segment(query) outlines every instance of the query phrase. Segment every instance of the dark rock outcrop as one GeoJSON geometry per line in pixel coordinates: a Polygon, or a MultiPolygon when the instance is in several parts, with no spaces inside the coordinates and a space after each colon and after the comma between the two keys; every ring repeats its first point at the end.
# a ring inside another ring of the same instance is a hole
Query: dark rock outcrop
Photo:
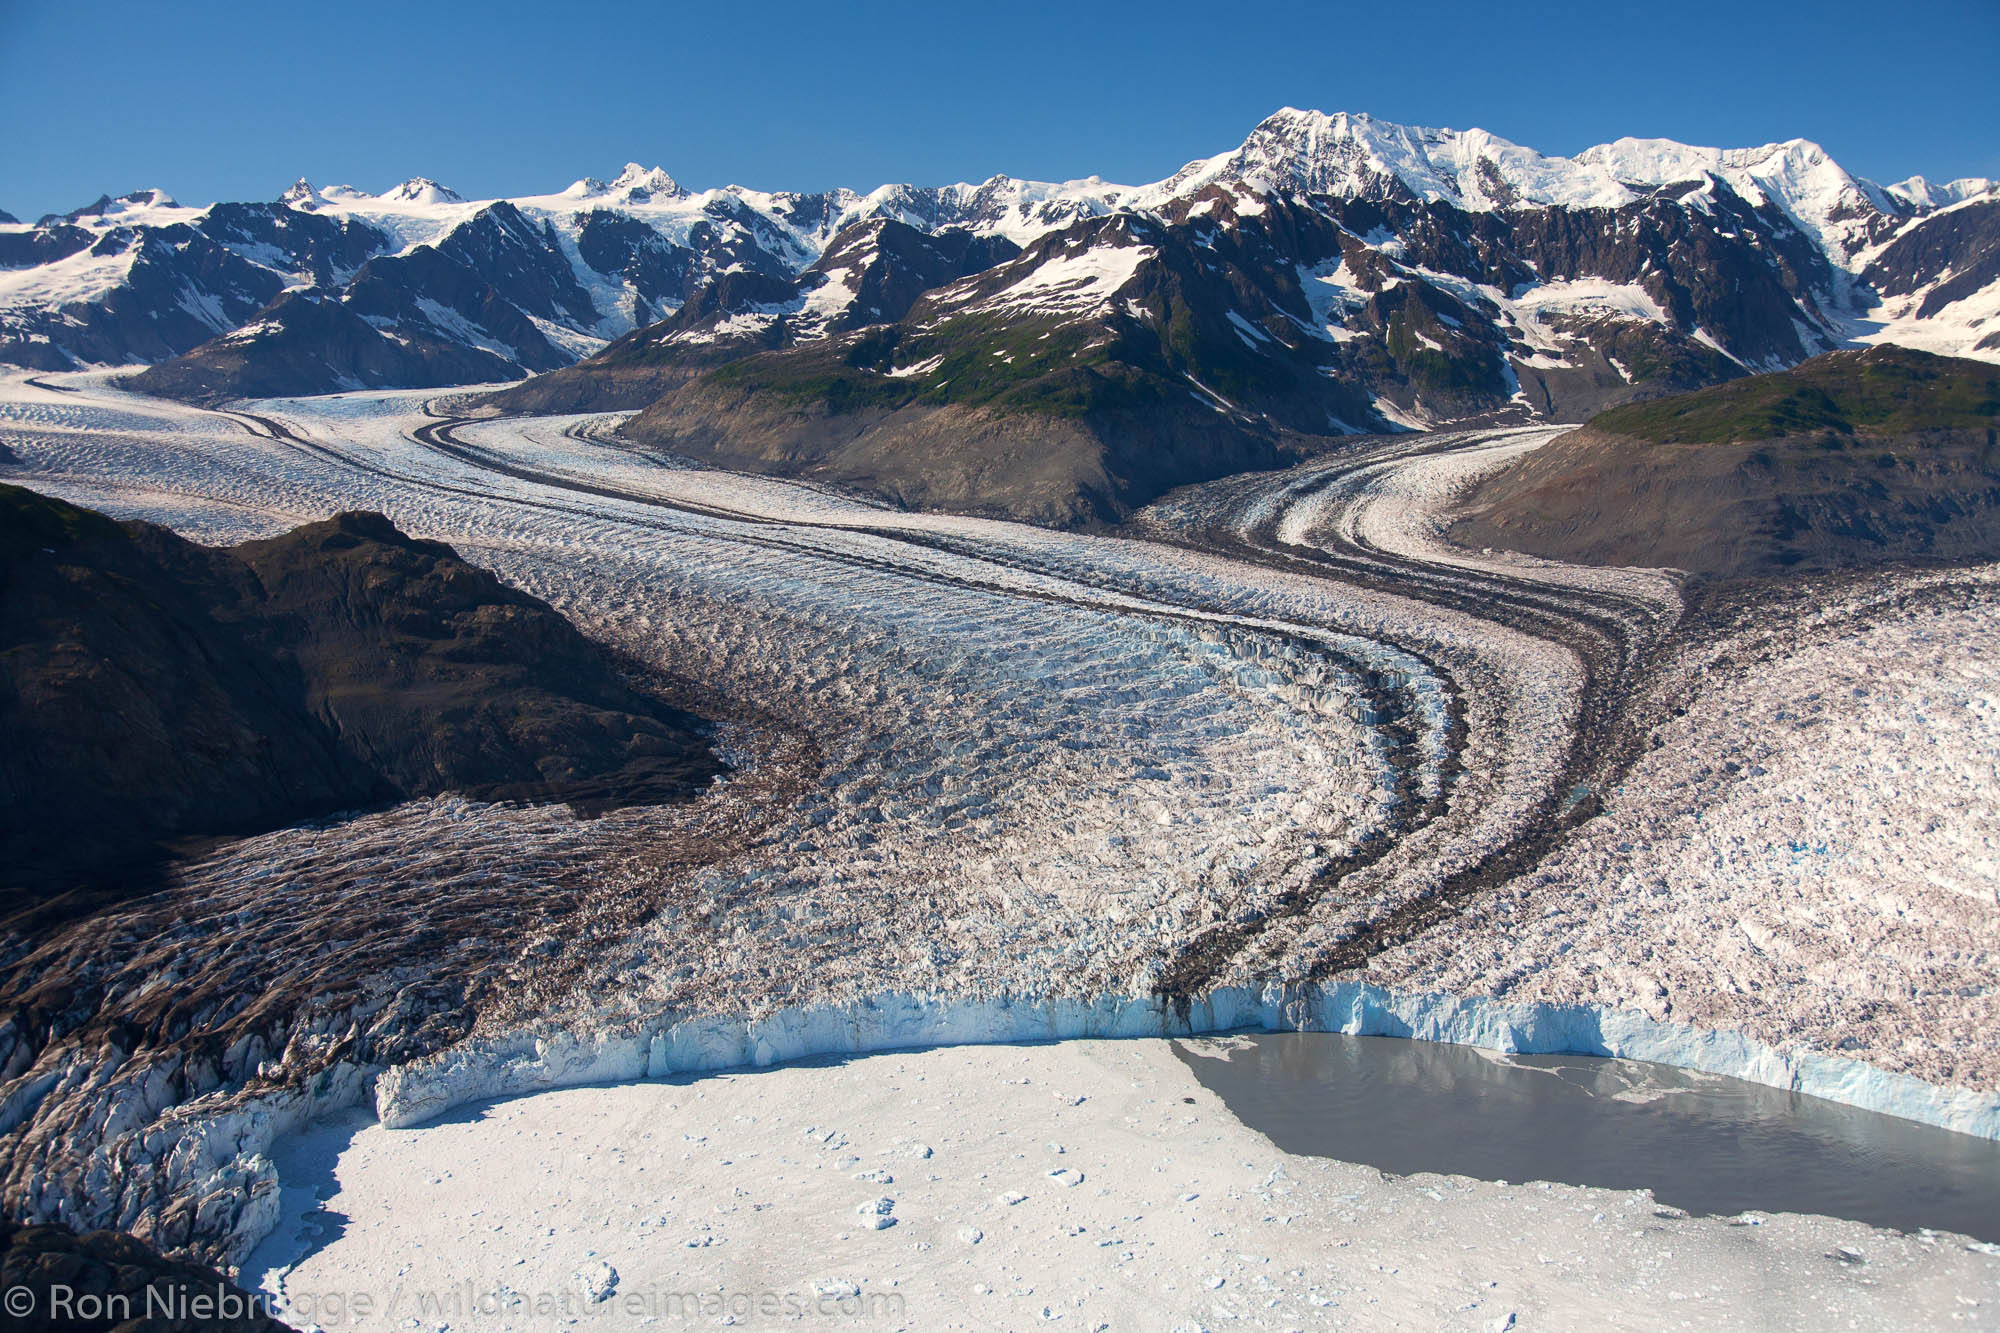
{"type": "Polygon", "coordinates": [[[609,656],[545,603],[508,588],[440,543],[408,539],[380,515],[351,513],[232,549],[201,548],[151,524],[123,523],[8,485],[0,498],[0,862],[17,910],[39,904],[57,916],[149,886],[148,874],[185,838],[249,833],[353,807],[455,790],[480,799],[567,801],[585,811],[678,799],[719,772],[694,719],[630,683],[609,656]]]}
{"type": "Polygon", "coordinates": [[[90,243],[64,257],[80,261],[83,256],[123,270],[123,280],[97,298],[56,301],[31,311],[12,311],[0,324],[0,360],[39,369],[68,369],[77,361],[111,364],[153,361],[182,352],[245,322],[276,297],[286,284],[282,278],[185,224],[144,228],[119,226],[95,235],[59,223],[50,231],[6,238],[16,247],[41,245],[63,251],[81,233],[90,243]]]}
{"type": "Polygon", "coordinates": [[[131,377],[131,387],[162,396],[207,403],[242,397],[309,395],[364,388],[426,388],[508,380],[570,364],[571,356],[552,345],[530,314],[595,319],[589,298],[575,282],[553,237],[535,229],[511,206],[495,205],[453,233],[444,244],[367,260],[341,290],[303,289],[287,291],[246,325],[131,377]],[[511,299],[488,276],[491,272],[510,285],[511,299]]]}
{"type": "Polygon", "coordinates": [[[1864,279],[1883,295],[1905,295],[1930,286],[1915,314],[1925,318],[2000,281],[2000,199],[1957,207],[1916,223],[1883,248],[1864,273],[1864,279]]]}
{"type": "Polygon", "coordinates": [[[123,383],[140,391],[193,403],[212,404],[244,397],[296,396],[392,386],[426,388],[518,378],[521,370],[505,357],[458,341],[411,335],[391,337],[348,304],[316,289],[286,292],[247,327],[127,378],[123,383]]]}
{"type": "Polygon", "coordinates": [[[291,272],[307,275],[318,285],[329,286],[349,280],[370,259],[393,244],[383,231],[358,219],[332,217],[271,203],[219,203],[210,208],[198,227],[207,237],[240,252],[280,256],[291,272]]]}
{"type": "MultiPolygon", "coordinates": [[[[469,279],[500,294],[518,313],[589,328],[602,317],[580,284],[552,226],[537,227],[509,202],[501,201],[487,207],[429,247],[419,247],[411,256],[429,251],[461,267],[469,279]]],[[[530,369],[544,369],[568,363],[569,357],[561,357],[545,365],[533,365],[530,369]]]]}

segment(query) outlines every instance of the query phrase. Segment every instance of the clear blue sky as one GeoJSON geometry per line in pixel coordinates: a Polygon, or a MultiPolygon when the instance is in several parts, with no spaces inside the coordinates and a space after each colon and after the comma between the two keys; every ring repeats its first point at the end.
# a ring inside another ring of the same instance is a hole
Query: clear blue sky
{"type": "Polygon", "coordinates": [[[996,172],[1048,179],[1091,174],[1138,184],[1235,143],[1267,112],[1287,104],[1462,128],[1476,125],[1547,152],[1566,153],[1625,134],[1738,146],[1798,136],[1819,140],[1850,170],[1880,179],[2000,174],[2000,0],[1622,3],[1240,3],[842,3],[763,0],[641,4],[578,0],[481,4],[164,0],[0,0],[0,207],[27,218],[142,186],[160,186],[187,202],[272,198],[297,176],[379,190],[412,175],[429,175],[471,197],[551,191],[584,174],[612,175],[628,158],[661,165],[695,188],[738,182],[770,189],[979,179],[996,172]]]}

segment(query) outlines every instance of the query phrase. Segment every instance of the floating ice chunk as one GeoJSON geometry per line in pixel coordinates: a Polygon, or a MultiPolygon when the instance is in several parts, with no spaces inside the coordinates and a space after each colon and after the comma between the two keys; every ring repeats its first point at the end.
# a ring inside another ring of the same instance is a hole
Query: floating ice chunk
{"type": "Polygon", "coordinates": [[[607,1262],[600,1261],[575,1272],[574,1277],[581,1286],[588,1301],[594,1304],[607,1300],[616,1290],[619,1278],[615,1269],[607,1262]]]}

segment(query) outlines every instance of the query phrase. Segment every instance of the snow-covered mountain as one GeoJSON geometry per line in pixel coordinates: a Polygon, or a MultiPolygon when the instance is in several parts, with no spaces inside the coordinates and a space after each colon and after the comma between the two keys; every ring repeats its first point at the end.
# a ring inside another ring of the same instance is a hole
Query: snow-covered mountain
{"type": "Polygon", "coordinates": [[[1147,186],[1019,181],[813,193],[686,189],[664,170],[631,164],[609,181],[586,177],[553,194],[476,202],[422,177],[378,194],[299,181],[273,202],[186,207],[151,189],[29,224],[0,223],[0,360],[41,369],[174,362],[148,378],[157,389],[199,395],[518,379],[597,355],[694,366],[902,321],[927,284],[958,282],[1059,232],[1086,246],[1113,215],[1167,228],[1180,246],[1252,225],[1259,259],[1224,292],[1201,292],[1218,270],[1191,270],[1186,299],[1229,307],[1225,338],[1253,355],[1294,356],[1237,328],[1270,324],[1302,339],[1313,374],[1336,385],[1342,425],[1358,429],[1511,408],[1564,417],[1634,392],[1784,365],[1849,341],[1886,340],[2000,358],[2000,288],[1987,271],[2000,198],[1990,180],[1880,185],[1853,176],[1807,140],[1727,151],[1631,138],[1555,158],[1484,132],[1413,128],[1356,115],[1282,109],[1236,147],[1147,186]],[[1457,370],[1426,375],[1430,357],[1473,358],[1457,370]],[[1374,405],[1352,421],[1356,388],[1374,405]]]}

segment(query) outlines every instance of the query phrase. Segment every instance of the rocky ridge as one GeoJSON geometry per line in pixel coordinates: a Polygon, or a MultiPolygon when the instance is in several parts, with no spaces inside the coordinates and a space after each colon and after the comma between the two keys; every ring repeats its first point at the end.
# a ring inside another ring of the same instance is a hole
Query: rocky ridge
{"type": "Polygon", "coordinates": [[[11,929],[26,930],[153,887],[161,861],[188,838],[251,833],[312,817],[447,791],[491,799],[563,800],[588,810],[683,798],[721,771],[693,718],[632,687],[611,659],[544,603],[507,588],[439,543],[410,540],[377,514],[344,514],[276,538],[225,549],[202,548],[146,523],[123,524],[17,487],[0,487],[6,522],[0,620],[0,789],[5,795],[0,844],[11,929]]]}

